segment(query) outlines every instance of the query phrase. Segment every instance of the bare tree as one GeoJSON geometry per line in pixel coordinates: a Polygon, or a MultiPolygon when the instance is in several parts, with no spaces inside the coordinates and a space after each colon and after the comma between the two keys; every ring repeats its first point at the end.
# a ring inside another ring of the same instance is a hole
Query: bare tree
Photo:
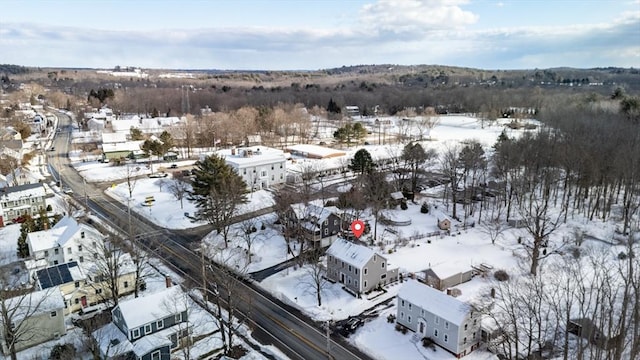
{"type": "Polygon", "coordinates": [[[322,306],[322,292],[328,284],[326,277],[326,266],[322,260],[318,258],[318,253],[314,251],[314,252],[308,254],[309,261],[303,266],[303,270],[306,276],[304,278],[301,283],[305,290],[310,292],[316,296],[318,307],[322,306]]]}
{"type": "MultiPolygon", "coordinates": [[[[121,277],[133,268],[133,263],[130,255],[124,252],[121,248],[116,245],[118,240],[114,238],[99,242],[95,242],[89,246],[86,246],[84,251],[91,262],[91,267],[90,269],[92,281],[90,285],[98,292],[102,302],[106,302],[110,308],[118,305],[121,293],[125,284],[121,284],[122,280],[121,277]]],[[[130,285],[126,284],[127,288],[130,285]]]]}
{"type": "MultiPolygon", "coordinates": [[[[38,315],[44,311],[47,311],[48,298],[52,297],[54,291],[58,291],[56,287],[37,292],[25,292],[24,290],[12,291],[10,284],[4,283],[3,289],[0,292],[0,320],[2,327],[2,331],[4,338],[4,344],[12,360],[18,360],[17,351],[21,348],[21,344],[27,344],[41,339],[46,340],[50,333],[50,329],[45,324],[41,324],[38,320],[38,315]]],[[[56,312],[56,316],[63,316],[62,311],[56,312]]],[[[8,280],[6,276],[3,276],[3,280],[8,280]]],[[[60,293],[56,295],[60,298],[60,293]]],[[[52,313],[56,310],[51,309],[52,313]]]]}
{"type": "Polygon", "coordinates": [[[237,236],[242,239],[246,247],[248,262],[251,263],[252,259],[252,246],[257,236],[258,227],[261,225],[261,221],[259,217],[257,218],[252,218],[241,221],[238,225],[237,232],[237,236]]]}
{"type": "Polygon", "coordinates": [[[496,202],[496,206],[492,206],[492,213],[485,213],[485,219],[480,224],[480,230],[489,236],[493,245],[495,245],[496,240],[500,238],[503,234],[507,227],[505,222],[502,218],[503,207],[501,206],[501,202],[496,202]]]}
{"type": "Polygon", "coordinates": [[[181,172],[177,171],[173,173],[173,178],[169,186],[169,190],[176,199],[180,201],[181,209],[183,209],[183,200],[188,194],[191,187],[187,177],[181,172]]]}
{"type": "MultiPolygon", "coordinates": [[[[457,196],[458,187],[462,179],[461,170],[462,165],[459,156],[461,149],[460,144],[448,144],[440,155],[440,169],[449,181],[449,185],[451,192],[451,196],[453,204],[453,218],[457,219],[456,204],[458,199],[457,196]]],[[[446,197],[446,190],[445,195],[446,197]]]]}

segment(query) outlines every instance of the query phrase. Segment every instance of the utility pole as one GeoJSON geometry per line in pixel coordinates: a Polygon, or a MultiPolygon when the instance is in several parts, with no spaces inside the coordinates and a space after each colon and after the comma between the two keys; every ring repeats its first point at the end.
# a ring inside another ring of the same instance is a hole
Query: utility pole
{"type": "Polygon", "coordinates": [[[206,273],[205,258],[204,254],[205,250],[205,246],[204,241],[201,241],[200,251],[201,255],[201,262],[202,280],[202,284],[204,295],[205,303],[209,304],[208,303],[208,290],[206,278],[206,273]]]}
{"type": "Polygon", "coordinates": [[[328,359],[332,360],[332,357],[330,353],[331,347],[331,337],[330,339],[331,329],[330,331],[331,320],[327,320],[326,323],[326,328],[327,346],[326,350],[328,358],[328,359]]]}

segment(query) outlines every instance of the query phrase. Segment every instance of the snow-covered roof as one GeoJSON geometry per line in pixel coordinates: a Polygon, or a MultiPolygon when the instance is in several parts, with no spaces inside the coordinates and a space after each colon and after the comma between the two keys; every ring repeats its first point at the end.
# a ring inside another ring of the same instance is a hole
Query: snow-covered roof
{"type": "Polygon", "coordinates": [[[323,222],[332,214],[338,214],[339,210],[337,207],[333,206],[322,207],[314,204],[296,203],[298,204],[292,204],[291,207],[295,214],[297,219],[314,219],[319,222],[323,222]]]}
{"type": "Polygon", "coordinates": [[[281,162],[285,162],[286,158],[283,151],[276,149],[263,146],[254,146],[252,147],[234,149],[226,149],[217,151],[218,155],[224,158],[226,162],[236,168],[242,168],[250,166],[255,166],[271,164],[281,162]]]}
{"type": "Polygon", "coordinates": [[[80,268],[77,262],[73,261],[74,262],[60,264],[37,271],[37,278],[39,285],[42,290],[72,282],[86,279],[86,277],[80,268]]]}
{"type": "Polygon", "coordinates": [[[126,354],[127,353],[133,351],[133,346],[124,333],[121,332],[114,323],[111,322],[106,325],[93,332],[92,335],[99,345],[102,354],[107,355],[111,358],[126,354]]]}
{"type": "Polygon", "coordinates": [[[186,311],[187,307],[186,296],[178,286],[174,286],[153,294],[120,302],[118,306],[123,318],[129,329],[137,328],[146,324],[180,312],[186,311]]]}
{"type": "Polygon", "coordinates": [[[104,147],[104,144],[117,143],[122,143],[127,142],[127,134],[125,133],[120,132],[108,133],[103,132],[101,135],[102,137],[102,142],[104,147]]]}
{"type": "Polygon", "coordinates": [[[394,200],[399,200],[404,199],[404,196],[402,192],[398,191],[399,192],[392,192],[390,195],[390,197],[394,200]]]}
{"type": "Polygon", "coordinates": [[[64,300],[60,291],[57,287],[21,295],[11,298],[6,301],[6,307],[13,314],[11,320],[15,322],[19,322],[26,316],[31,316],[48,313],[59,309],[63,309],[65,305],[64,300]]]}
{"type": "Polygon", "coordinates": [[[13,201],[28,198],[32,198],[43,197],[46,195],[46,191],[42,183],[35,183],[31,184],[27,184],[11,187],[5,187],[0,189],[0,199],[4,201],[13,201]]]}
{"type": "Polygon", "coordinates": [[[140,119],[136,116],[132,119],[120,119],[112,121],[112,128],[114,132],[125,132],[129,133],[131,128],[140,128],[140,119]]]}
{"type": "Polygon", "coordinates": [[[177,117],[158,117],[156,119],[160,126],[170,126],[181,123],[181,119],[177,117]]]}
{"type": "Polygon", "coordinates": [[[328,249],[326,253],[333,256],[338,259],[358,268],[360,268],[366,264],[376,253],[371,249],[365,246],[353,243],[339,237],[328,249]]]}
{"type": "Polygon", "coordinates": [[[472,308],[469,304],[463,302],[438,290],[414,280],[408,280],[402,286],[397,295],[399,299],[403,299],[425,310],[454,324],[462,324],[467,314],[471,312],[472,308]]]}
{"type": "Polygon", "coordinates": [[[324,158],[337,157],[346,155],[347,154],[343,151],[321,146],[309,144],[298,144],[287,147],[287,150],[295,154],[307,157],[314,158],[324,158]]]}
{"type": "Polygon", "coordinates": [[[154,350],[158,349],[164,346],[171,346],[171,340],[169,340],[170,335],[176,333],[180,330],[178,325],[176,325],[158,332],[147,335],[137,340],[133,344],[133,352],[140,358],[154,350]]]}
{"type": "Polygon", "coordinates": [[[123,143],[109,143],[103,144],[103,152],[107,153],[110,152],[133,151],[137,151],[141,150],[141,146],[144,141],[128,141],[123,143]]]}
{"type": "Polygon", "coordinates": [[[97,230],[87,225],[78,223],[75,219],[69,216],[65,216],[50,229],[28,233],[27,239],[33,251],[41,251],[53,248],[57,246],[65,246],[69,240],[73,238],[77,233],[83,231],[94,236],[87,236],[87,238],[101,238],[102,234],[97,230]]]}

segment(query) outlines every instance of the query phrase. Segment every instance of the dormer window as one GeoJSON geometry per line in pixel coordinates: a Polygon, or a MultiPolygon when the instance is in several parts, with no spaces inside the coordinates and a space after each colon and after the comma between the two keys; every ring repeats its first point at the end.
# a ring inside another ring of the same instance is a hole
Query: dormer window
{"type": "Polygon", "coordinates": [[[85,232],[83,232],[85,231],[81,232],[81,238],[83,238],[84,240],[85,236],[85,232]]]}

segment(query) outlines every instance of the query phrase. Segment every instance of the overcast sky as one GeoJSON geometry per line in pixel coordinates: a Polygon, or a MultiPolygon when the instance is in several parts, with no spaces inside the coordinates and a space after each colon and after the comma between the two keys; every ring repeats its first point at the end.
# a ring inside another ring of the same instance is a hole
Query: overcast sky
{"type": "Polygon", "coordinates": [[[436,64],[491,69],[524,69],[568,66],[581,68],[611,66],[640,67],[640,0],[502,0],[247,0],[185,1],[151,0],[120,1],[2,0],[0,4],[0,62],[31,66],[112,68],[117,65],[150,68],[298,70],[311,70],[361,64],[436,64]]]}

